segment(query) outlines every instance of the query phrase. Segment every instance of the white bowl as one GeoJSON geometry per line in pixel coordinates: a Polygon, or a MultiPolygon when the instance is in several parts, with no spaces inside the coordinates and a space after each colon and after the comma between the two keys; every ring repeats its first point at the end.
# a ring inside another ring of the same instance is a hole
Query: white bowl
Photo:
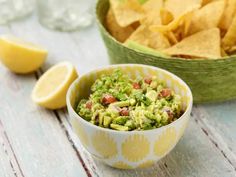
{"type": "Polygon", "coordinates": [[[135,64],[124,64],[120,65],[113,65],[98,69],[83,75],[73,82],[68,91],[67,96],[67,105],[70,117],[70,120],[75,133],[77,134],[83,145],[92,155],[98,158],[110,166],[122,169],[130,169],[146,167],[155,163],[171,151],[175,146],[183,134],[188,123],[192,107],[192,94],[190,89],[185,82],[173,74],[162,69],[150,66],[135,64]],[[95,80],[103,74],[109,75],[117,68],[121,69],[124,73],[129,75],[132,79],[140,76],[144,77],[156,75],[155,76],[182,97],[182,106],[185,110],[184,114],[177,120],[165,126],[151,130],[137,131],[130,131],[126,132],[103,128],[92,124],[79,116],[74,109],[76,105],[81,98],[87,98],[90,92],[90,89],[95,80]]]}

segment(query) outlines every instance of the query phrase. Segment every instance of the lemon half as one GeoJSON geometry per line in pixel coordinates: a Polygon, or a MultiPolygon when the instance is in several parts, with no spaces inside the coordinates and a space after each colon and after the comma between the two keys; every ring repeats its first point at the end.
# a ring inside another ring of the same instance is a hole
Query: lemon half
{"type": "Polygon", "coordinates": [[[52,67],[41,76],[37,82],[32,92],[32,100],[39,105],[49,109],[58,109],[66,106],[66,94],[68,89],[71,84],[78,76],[75,68],[71,63],[67,62],[62,62],[57,64],[52,67]]]}
{"type": "Polygon", "coordinates": [[[5,66],[10,70],[16,73],[20,73],[23,74],[32,72],[38,69],[44,62],[46,58],[48,53],[47,50],[46,50],[41,47],[31,43],[22,40],[13,36],[7,35],[5,35],[0,37],[0,59],[5,66]]]}

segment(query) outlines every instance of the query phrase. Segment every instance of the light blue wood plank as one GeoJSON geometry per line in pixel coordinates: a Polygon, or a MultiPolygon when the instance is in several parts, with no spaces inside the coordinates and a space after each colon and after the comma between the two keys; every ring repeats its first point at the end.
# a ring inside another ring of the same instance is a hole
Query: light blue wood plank
{"type": "Polygon", "coordinates": [[[222,153],[234,167],[236,171],[236,115],[236,101],[228,101],[228,102],[212,104],[197,105],[193,112],[195,117],[198,122],[203,128],[207,133],[209,137],[215,145],[222,153]]]}
{"type": "MultiPolygon", "coordinates": [[[[66,34],[68,33],[62,33],[48,30],[39,25],[34,16],[32,20],[13,23],[11,26],[13,34],[17,36],[26,40],[40,44],[46,47],[49,51],[49,55],[48,59],[43,67],[45,70],[52,65],[60,61],[68,60],[74,63],[80,74],[87,72],[92,69],[108,64],[107,56],[106,51],[98,31],[96,28],[88,28],[84,30],[78,32],[72,33],[66,34]],[[96,49],[91,46],[91,42],[95,44],[96,49]],[[73,38],[78,37],[79,43],[73,38]],[[94,51],[96,52],[91,52],[90,47],[94,51]],[[87,37],[89,36],[92,37],[92,38],[87,37]],[[28,31],[28,33],[25,32],[28,31]]],[[[93,168],[97,168],[95,167],[90,168],[90,169],[93,176],[97,176],[96,171],[93,175],[93,168]]]]}
{"type": "Polygon", "coordinates": [[[87,176],[77,155],[70,143],[65,133],[53,112],[40,108],[33,103],[30,97],[31,91],[36,81],[34,75],[30,75],[24,76],[12,74],[2,66],[0,66],[0,79],[1,83],[0,92],[0,110],[1,120],[7,134],[13,150],[17,158],[24,175],[28,177],[40,177],[44,176],[53,177],[70,177],[87,176]]]}
{"type": "Polygon", "coordinates": [[[16,165],[15,160],[10,151],[11,151],[8,147],[8,145],[5,139],[4,131],[1,125],[0,126],[0,177],[13,177],[15,176],[15,172],[19,177],[22,177],[21,174],[16,166],[17,166],[17,163],[16,165]]]}
{"type": "Polygon", "coordinates": [[[14,174],[14,172],[10,164],[10,161],[6,153],[5,154],[5,149],[4,151],[3,147],[0,147],[0,176],[3,177],[12,177],[16,176],[14,174]]]}
{"type": "Polygon", "coordinates": [[[211,122],[212,126],[216,129],[217,129],[218,133],[222,135],[222,136],[226,138],[224,139],[227,143],[228,144],[230,149],[236,154],[236,101],[228,101],[228,102],[217,104],[211,104],[199,106],[200,109],[205,109],[205,110],[207,114],[205,115],[208,117],[208,121],[211,122]]]}
{"type": "MultiPolygon", "coordinates": [[[[12,152],[11,146],[9,143],[7,135],[4,128],[2,124],[2,114],[0,114],[0,177],[13,177],[17,176],[18,177],[22,177],[22,173],[21,172],[16,158],[14,152],[12,152]]],[[[6,25],[0,27],[0,35],[7,33],[9,33],[10,30],[8,25],[6,25]]],[[[0,83],[2,89],[3,87],[3,80],[0,80],[0,83]]],[[[0,101],[0,105],[3,103],[4,102],[0,101]]],[[[2,108],[1,106],[0,106],[0,113],[2,108]]],[[[2,74],[1,71],[0,73],[2,74]]],[[[1,66],[1,62],[0,64],[1,66]]]]}
{"type": "Polygon", "coordinates": [[[79,139],[75,133],[73,131],[70,124],[68,116],[67,110],[63,109],[65,110],[62,110],[58,111],[58,114],[60,117],[63,125],[71,139],[72,142],[77,150],[80,154],[82,159],[83,159],[85,165],[88,170],[93,177],[101,177],[105,175],[103,174],[101,174],[100,171],[97,166],[94,160],[89,152],[85,150],[85,149],[79,140],[79,139]]]}
{"type": "Polygon", "coordinates": [[[208,138],[201,130],[196,124],[192,118],[184,136],[177,145],[175,149],[168,155],[164,159],[160,161],[154,166],[150,168],[143,170],[127,171],[121,170],[117,170],[109,167],[103,164],[96,160],[97,167],[104,176],[109,177],[118,177],[123,176],[136,177],[134,176],[149,177],[155,176],[162,177],[208,177],[212,176],[217,177],[235,177],[236,174],[234,169],[222,155],[215,147],[208,138]]]}

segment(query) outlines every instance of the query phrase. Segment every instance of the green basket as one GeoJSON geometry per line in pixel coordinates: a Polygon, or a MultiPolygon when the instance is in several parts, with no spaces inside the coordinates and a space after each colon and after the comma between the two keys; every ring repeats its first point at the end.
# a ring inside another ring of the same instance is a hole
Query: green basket
{"type": "Polygon", "coordinates": [[[109,0],[99,0],[97,4],[96,10],[98,21],[99,26],[101,34],[107,48],[108,54],[110,58],[110,62],[114,64],[123,63],[138,63],[150,65],[159,67],[170,71],[183,79],[190,87],[193,93],[194,103],[212,102],[223,101],[232,99],[236,98],[236,86],[233,85],[236,83],[236,56],[232,56],[224,58],[218,59],[207,60],[201,59],[192,59],[168,58],[159,57],[151,54],[144,53],[128,48],[119,42],[110,35],[107,31],[104,26],[104,22],[107,12],[109,8],[109,0]]]}

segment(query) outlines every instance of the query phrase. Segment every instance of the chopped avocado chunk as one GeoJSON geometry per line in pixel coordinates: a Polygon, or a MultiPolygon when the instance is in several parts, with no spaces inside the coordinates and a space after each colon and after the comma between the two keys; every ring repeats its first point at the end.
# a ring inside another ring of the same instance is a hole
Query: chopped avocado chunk
{"type": "Polygon", "coordinates": [[[111,122],[112,122],[112,118],[108,116],[104,116],[103,122],[103,126],[106,128],[108,128],[111,122]]]}
{"type": "Polygon", "coordinates": [[[114,118],[112,122],[113,123],[121,125],[124,125],[129,118],[128,116],[121,116],[114,118]]]}
{"type": "Polygon", "coordinates": [[[155,90],[151,90],[146,93],[146,97],[148,98],[153,102],[155,102],[157,97],[157,92],[155,90]]]}
{"type": "Polygon", "coordinates": [[[129,130],[128,127],[119,125],[117,124],[112,124],[109,126],[113,129],[121,131],[128,131],[129,130]]]}
{"type": "Polygon", "coordinates": [[[121,101],[113,103],[110,104],[113,106],[122,107],[129,106],[130,105],[130,101],[128,100],[124,101],[121,101]]]}

